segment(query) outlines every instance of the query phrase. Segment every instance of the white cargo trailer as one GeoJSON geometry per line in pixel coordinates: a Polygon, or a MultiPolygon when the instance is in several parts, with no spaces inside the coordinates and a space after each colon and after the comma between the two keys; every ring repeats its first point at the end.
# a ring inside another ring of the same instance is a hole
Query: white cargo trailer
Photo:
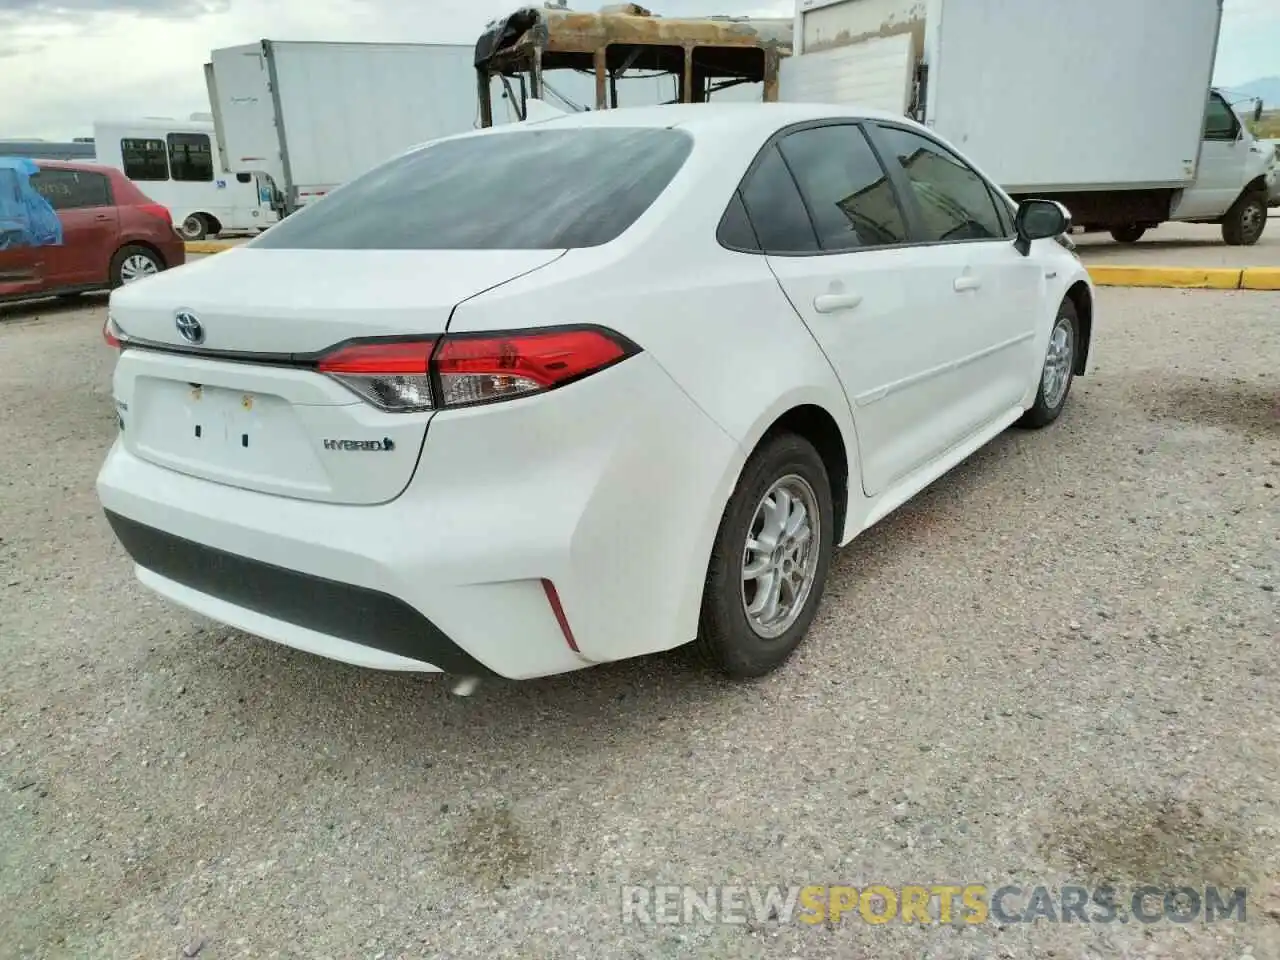
{"type": "Polygon", "coordinates": [[[219,142],[227,169],[267,174],[275,184],[282,212],[288,213],[414,144],[474,128],[477,117],[472,47],[464,45],[262,41],[213,51],[205,72],[219,142]]]}
{"type": "Polygon", "coordinates": [[[1016,199],[1034,195],[1060,200],[1070,208],[1078,225],[1112,230],[1118,239],[1136,240],[1146,228],[1171,219],[1221,223],[1227,242],[1256,242],[1258,201],[1275,175],[1273,165],[1220,94],[1211,89],[1223,0],[1073,0],[1067,4],[1025,0],[797,0],[792,57],[781,64],[780,100],[866,104],[909,115],[956,144],[1016,199]]]}
{"type": "MultiPolygon", "coordinates": [[[[479,126],[475,48],[470,44],[295,42],[264,40],[213,51],[204,72],[224,167],[229,170],[266,175],[275,186],[276,208],[285,215],[406,149],[435,138],[462,133],[479,126]]],[[[595,77],[570,71],[552,78],[542,98],[563,109],[585,108],[595,103],[595,77]]],[[[626,77],[620,87],[621,105],[654,104],[676,97],[669,77],[626,77]]],[[[521,100],[520,77],[494,80],[491,102],[503,105],[493,118],[500,124],[518,119],[507,89],[521,100]]]]}

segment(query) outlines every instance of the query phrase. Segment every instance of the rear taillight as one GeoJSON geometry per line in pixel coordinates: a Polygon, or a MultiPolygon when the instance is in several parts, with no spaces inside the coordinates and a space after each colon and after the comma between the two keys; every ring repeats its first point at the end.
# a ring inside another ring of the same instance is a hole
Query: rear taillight
{"type": "Polygon", "coordinates": [[[433,408],[433,392],[430,371],[430,358],[436,342],[434,338],[387,341],[358,341],[339,347],[322,357],[317,364],[318,370],[333,377],[369,403],[390,412],[415,412],[433,408]]]}
{"type": "Polygon", "coordinates": [[[123,345],[123,336],[112,317],[109,314],[103,326],[103,336],[104,340],[108,346],[114,349],[120,349],[123,345]]]}
{"type": "Polygon", "coordinates": [[[629,345],[615,334],[596,329],[577,329],[504,335],[447,337],[441,341],[432,362],[439,379],[443,407],[464,406],[513,398],[554,388],[602,369],[626,357],[629,345]]]}
{"type": "Polygon", "coordinates": [[[161,219],[167,223],[172,224],[172,219],[170,211],[164,205],[152,202],[138,204],[136,209],[144,213],[161,219]]]}
{"type": "Polygon", "coordinates": [[[639,347],[612,331],[597,326],[523,331],[498,334],[468,334],[406,340],[366,340],[347,343],[322,356],[316,366],[377,407],[394,413],[475,406],[549,391],[609,367],[638,351],[639,347]]]}

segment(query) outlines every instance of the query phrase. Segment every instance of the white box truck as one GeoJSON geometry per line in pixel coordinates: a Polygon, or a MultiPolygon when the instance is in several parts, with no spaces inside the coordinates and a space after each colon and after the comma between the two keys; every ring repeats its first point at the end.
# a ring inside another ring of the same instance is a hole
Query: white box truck
{"type": "Polygon", "coordinates": [[[425,141],[470,130],[477,125],[476,77],[472,45],[388,43],[262,41],[213,51],[204,72],[224,167],[238,172],[261,173],[275,185],[275,206],[284,215],[408,148],[425,141]]]}
{"type": "Polygon", "coordinates": [[[866,104],[909,115],[956,144],[1016,199],[1034,196],[1062,201],[1083,228],[1110,230],[1117,241],[1134,242],[1149,228],[1170,220],[1218,223],[1228,244],[1254,244],[1265,228],[1268,191],[1276,176],[1274,153],[1260,146],[1222,95],[1211,89],[1223,0],[1074,0],[1052,4],[1038,0],[797,0],[792,57],[781,64],[780,100],[866,104]]]}
{"type": "MultiPolygon", "coordinates": [[[[465,132],[479,126],[478,78],[473,44],[262,41],[214,50],[204,70],[223,167],[239,173],[264,175],[274,186],[274,206],[283,216],[406,149],[436,138],[465,132]]],[[[569,72],[548,82],[544,99],[562,109],[579,109],[595,103],[594,77],[569,72]]],[[[670,77],[630,77],[620,86],[623,105],[653,104],[674,98],[670,77]]],[[[508,91],[519,101],[522,91],[518,77],[505,84],[495,77],[491,95],[497,124],[519,119],[508,91]]]]}

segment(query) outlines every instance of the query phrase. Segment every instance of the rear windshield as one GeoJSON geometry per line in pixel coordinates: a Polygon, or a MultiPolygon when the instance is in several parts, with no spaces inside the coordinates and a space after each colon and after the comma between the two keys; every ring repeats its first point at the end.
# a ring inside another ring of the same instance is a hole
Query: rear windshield
{"type": "Polygon", "coordinates": [[[689,135],[665,128],[612,128],[513,131],[446,141],[404,155],[354,180],[315,205],[281,221],[252,242],[254,247],[297,249],[559,249],[597,246],[614,240],[650,207],[683,165],[693,146],[689,135]]]}

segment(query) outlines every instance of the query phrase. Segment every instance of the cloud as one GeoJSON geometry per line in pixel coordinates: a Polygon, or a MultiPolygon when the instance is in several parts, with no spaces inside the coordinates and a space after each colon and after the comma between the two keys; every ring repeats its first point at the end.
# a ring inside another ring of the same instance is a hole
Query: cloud
{"type": "Polygon", "coordinates": [[[0,9],[0,17],[32,16],[59,17],[92,12],[127,13],[165,17],[187,17],[228,11],[232,0],[3,0],[3,5],[0,9]]]}
{"type": "MultiPolygon", "coordinates": [[[[89,134],[93,120],[146,115],[183,115],[208,109],[202,70],[211,49],[269,38],[284,40],[335,40],[473,43],[488,22],[536,0],[8,0],[0,0],[0,53],[4,91],[21,91],[21,96],[0,96],[0,137],[24,135],[58,138],[89,134]]],[[[1280,48],[1280,11],[1275,0],[1227,0],[1218,72],[1223,82],[1240,83],[1274,72],[1274,51],[1280,48]]],[[[663,16],[701,16],[719,14],[786,17],[794,10],[794,0],[641,0],[642,4],[663,16]]],[[[570,6],[590,10],[613,0],[570,0],[570,6]]]]}

